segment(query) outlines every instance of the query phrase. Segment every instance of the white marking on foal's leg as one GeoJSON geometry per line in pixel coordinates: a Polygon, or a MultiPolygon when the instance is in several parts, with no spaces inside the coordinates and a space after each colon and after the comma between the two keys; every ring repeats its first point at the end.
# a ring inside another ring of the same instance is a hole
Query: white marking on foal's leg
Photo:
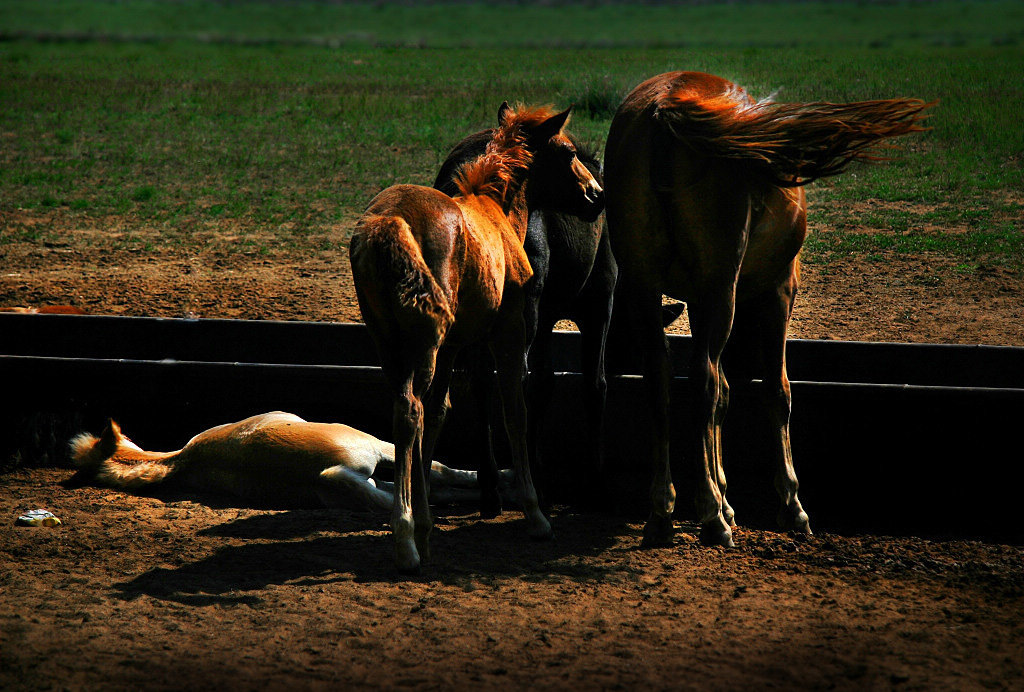
{"type": "Polygon", "coordinates": [[[320,482],[317,487],[317,493],[325,506],[334,508],[390,510],[394,501],[393,492],[387,492],[376,487],[373,480],[339,464],[320,472],[320,482]]]}
{"type": "Polygon", "coordinates": [[[453,487],[470,488],[478,487],[478,476],[477,472],[473,471],[454,469],[436,461],[432,461],[431,465],[430,478],[431,488],[445,486],[453,487]]]}

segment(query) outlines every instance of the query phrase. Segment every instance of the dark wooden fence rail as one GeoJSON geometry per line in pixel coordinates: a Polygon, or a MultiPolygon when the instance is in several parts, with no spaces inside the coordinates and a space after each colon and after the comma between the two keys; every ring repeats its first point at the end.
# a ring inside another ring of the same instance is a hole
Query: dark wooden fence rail
{"type": "MultiPolygon", "coordinates": [[[[966,536],[1024,541],[1024,523],[1016,509],[1021,494],[1010,480],[1021,456],[1015,432],[1024,416],[1024,348],[870,343],[795,340],[790,345],[794,403],[792,433],[802,497],[817,529],[966,536]]],[[[3,384],[3,455],[20,454],[22,464],[38,464],[48,441],[62,450],[69,435],[81,429],[97,430],[109,415],[121,421],[126,432],[144,447],[177,448],[200,429],[267,410],[289,410],[312,420],[340,420],[387,439],[391,406],[369,337],[362,325],[0,314],[0,380],[3,384]]],[[[736,386],[725,433],[730,495],[741,524],[771,526],[776,502],[762,443],[766,430],[752,386],[736,386]]],[[[610,379],[608,453],[610,486],[617,490],[616,510],[643,513],[648,479],[643,443],[646,419],[641,380],[624,374],[610,379]]],[[[564,333],[556,338],[557,397],[544,422],[546,459],[557,490],[568,491],[578,470],[582,432],[576,333],[564,333]]],[[[478,423],[472,406],[460,406],[463,383],[454,383],[455,406],[437,455],[457,465],[474,466],[480,451],[465,444],[466,431],[478,423]]],[[[689,466],[674,458],[682,516],[690,514],[689,466]]],[[[673,389],[673,416],[686,415],[687,381],[679,375],[673,389]]],[[[685,373],[688,338],[670,337],[677,372],[685,373]]]]}
{"type": "MultiPolygon", "coordinates": [[[[100,316],[30,315],[0,313],[0,354],[88,358],[230,362],[377,366],[375,347],[362,324],[303,322],[106,317],[100,316]]],[[[1007,388],[1024,388],[1024,349],[1014,347],[852,342],[817,340],[789,340],[790,376],[792,380],[1007,388]]],[[[579,333],[559,332],[555,337],[554,356],[556,371],[579,372],[579,333]]],[[[690,348],[688,336],[669,336],[676,373],[685,375],[690,348]]],[[[626,368],[623,374],[638,374],[638,368],[626,368]]]]}

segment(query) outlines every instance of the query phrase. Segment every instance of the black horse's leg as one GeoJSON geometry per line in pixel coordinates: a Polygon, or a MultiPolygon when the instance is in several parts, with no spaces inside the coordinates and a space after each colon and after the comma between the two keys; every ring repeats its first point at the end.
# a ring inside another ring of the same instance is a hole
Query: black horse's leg
{"type": "Polygon", "coordinates": [[[605,299],[588,301],[576,319],[581,332],[581,358],[584,382],[584,403],[586,419],[586,441],[585,454],[579,458],[579,476],[580,480],[578,504],[589,509],[603,509],[607,507],[608,494],[604,474],[604,430],[607,395],[607,384],[605,362],[606,343],[611,317],[612,302],[610,293],[605,299]]]}
{"type": "Polygon", "coordinates": [[[534,339],[529,356],[529,374],[527,382],[527,421],[529,461],[540,506],[545,513],[549,512],[548,499],[548,476],[541,446],[542,428],[554,390],[554,377],[551,351],[553,322],[549,323],[544,321],[534,339]]]}
{"type": "Polygon", "coordinates": [[[482,518],[492,518],[502,514],[502,503],[498,488],[499,484],[499,465],[495,455],[498,448],[504,451],[504,428],[497,403],[497,390],[492,356],[485,347],[475,346],[465,351],[472,400],[477,413],[478,423],[471,435],[471,449],[480,450],[479,465],[480,514],[482,518]],[[496,434],[500,437],[497,449],[493,439],[496,434]]]}

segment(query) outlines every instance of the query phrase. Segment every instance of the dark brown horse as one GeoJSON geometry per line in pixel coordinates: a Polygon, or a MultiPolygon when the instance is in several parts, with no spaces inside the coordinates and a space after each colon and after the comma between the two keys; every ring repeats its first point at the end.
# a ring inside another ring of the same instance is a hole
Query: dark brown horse
{"type": "MultiPolygon", "coordinates": [[[[605,344],[610,321],[617,269],[601,212],[604,199],[579,201],[573,188],[562,190],[549,187],[532,196],[527,234],[524,247],[534,273],[525,302],[526,335],[530,344],[527,396],[530,463],[539,492],[543,495],[544,476],[540,461],[539,431],[555,385],[552,361],[552,331],[558,319],[572,319],[579,327],[582,340],[581,357],[584,380],[587,429],[587,449],[576,458],[573,473],[579,480],[577,502],[598,502],[602,487],[600,482],[603,463],[602,431],[607,387],[605,371],[605,344]]],[[[435,179],[434,187],[450,195],[457,195],[456,175],[459,167],[481,155],[496,132],[492,128],[466,137],[452,149],[435,179]]],[[[501,511],[497,488],[497,475],[493,454],[487,454],[481,470],[481,514],[492,517],[501,511]]],[[[483,411],[491,397],[489,384],[492,365],[484,354],[475,354],[469,365],[478,407],[483,411]]],[[[599,160],[568,133],[578,158],[598,183],[602,184],[599,160]]],[[[478,449],[490,443],[484,430],[478,449]]]]}
{"type": "Polygon", "coordinates": [[[527,338],[524,316],[525,292],[533,273],[524,250],[530,200],[548,187],[573,189],[581,203],[599,196],[602,189],[577,158],[571,141],[561,133],[570,111],[556,114],[547,109],[511,109],[504,103],[498,114],[500,125],[483,155],[459,170],[457,195],[450,197],[434,189],[411,185],[394,186],[378,194],[360,220],[350,246],[353,274],[362,315],[374,339],[395,399],[393,418],[396,451],[395,498],[392,520],[398,569],[415,572],[427,556],[432,525],[424,473],[447,409],[447,397],[454,359],[461,348],[479,342],[488,345],[497,367],[502,411],[529,535],[536,538],[551,537],[550,524],[539,508],[527,458],[525,402],[523,392],[527,338]]]}
{"type": "Polygon", "coordinates": [[[842,104],[778,104],[753,101],[742,88],[716,76],[693,72],[674,72],[651,78],[630,92],[613,119],[606,148],[607,213],[613,249],[620,268],[620,303],[638,322],[652,407],[653,509],[644,531],[645,545],[665,544],[672,539],[675,495],[669,468],[668,432],[669,367],[660,311],[663,293],[687,302],[694,349],[690,372],[694,401],[684,454],[698,463],[697,511],[702,525],[701,538],[706,544],[732,545],[733,512],[725,498],[726,481],[722,463],[721,430],[730,394],[720,361],[735,321],[738,334],[747,334],[761,370],[764,398],[774,429],[771,454],[776,468],[775,484],[783,505],[779,518],[783,526],[810,534],[810,522],[798,499],[789,432],[791,398],[785,358],[786,335],[799,280],[798,254],[806,234],[806,207],[802,185],[822,177],[839,174],[853,160],[873,158],[871,148],[881,140],[919,130],[925,103],[910,98],[842,104]]]}

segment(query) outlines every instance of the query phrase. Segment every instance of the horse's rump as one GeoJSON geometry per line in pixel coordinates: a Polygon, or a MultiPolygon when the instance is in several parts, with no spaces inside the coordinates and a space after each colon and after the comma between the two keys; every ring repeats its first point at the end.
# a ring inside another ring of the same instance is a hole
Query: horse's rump
{"type": "Polygon", "coordinates": [[[878,160],[875,150],[880,140],[922,130],[923,111],[931,105],[919,99],[894,99],[844,103],[813,102],[785,104],[750,100],[742,89],[731,85],[724,91],[710,94],[705,85],[685,83],[655,98],[652,115],[672,136],[684,142],[698,154],[740,161],[748,165],[748,170],[763,181],[780,186],[803,185],[819,178],[837,175],[853,160],[878,160]]]}
{"type": "Polygon", "coordinates": [[[367,273],[374,278],[363,285],[370,286],[379,294],[389,294],[399,305],[429,317],[436,323],[440,332],[445,331],[454,318],[448,298],[425,262],[422,252],[406,220],[398,216],[375,215],[364,218],[352,239],[351,256],[354,272],[367,273]]]}

